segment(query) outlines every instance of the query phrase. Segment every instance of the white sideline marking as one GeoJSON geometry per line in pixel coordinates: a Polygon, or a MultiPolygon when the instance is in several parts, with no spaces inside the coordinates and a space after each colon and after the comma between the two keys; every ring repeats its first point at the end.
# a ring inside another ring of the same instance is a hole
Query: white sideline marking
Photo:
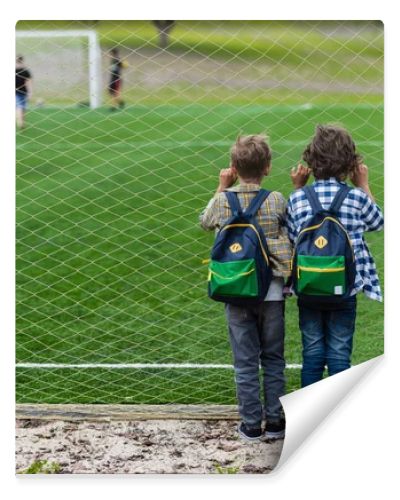
{"type": "MultiPolygon", "coordinates": [[[[73,364],[39,363],[17,363],[15,368],[47,369],[94,369],[98,368],[103,369],[144,369],[148,368],[153,369],[160,369],[164,368],[177,369],[233,369],[233,365],[225,364],[205,364],[183,363],[142,363],[122,364],[100,363],[73,364]]],[[[287,364],[285,368],[292,369],[299,369],[303,366],[300,364],[287,364]]]]}
{"type": "MultiPolygon", "coordinates": [[[[347,110],[357,109],[383,109],[383,104],[375,104],[369,103],[359,104],[333,104],[326,106],[321,104],[305,103],[299,104],[272,104],[267,107],[267,105],[254,105],[248,104],[241,107],[247,110],[264,112],[295,110],[306,110],[317,109],[325,107],[329,109],[334,108],[334,109],[343,108],[347,110]]],[[[125,106],[124,110],[137,111],[147,111],[149,110],[158,112],[163,111],[172,112],[176,114],[181,113],[187,113],[187,107],[197,106],[202,109],[206,109],[211,107],[205,104],[189,103],[180,105],[166,104],[161,104],[156,107],[149,105],[130,104],[125,106]]],[[[88,107],[83,107],[76,103],[64,104],[49,104],[38,107],[33,104],[30,110],[62,110],[74,110],[90,112],[93,111],[88,107]]],[[[226,107],[237,108],[241,106],[233,103],[223,103],[222,106],[226,107]]],[[[106,105],[97,110],[101,111],[107,109],[106,105]]]]}

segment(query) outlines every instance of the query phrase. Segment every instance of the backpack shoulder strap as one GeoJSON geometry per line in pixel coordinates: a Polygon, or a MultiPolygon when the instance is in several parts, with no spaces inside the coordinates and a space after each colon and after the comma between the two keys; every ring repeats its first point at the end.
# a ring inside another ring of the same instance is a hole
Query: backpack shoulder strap
{"type": "Polygon", "coordinates": [[[323,208],[320,202],[317,194],[312,186],[306,186],[302,189],[307,198],[311,206],[314,215],[319,212],[323,212],[323,208]]]}
{"type": "Polygon", "coordinates": [[[237,193],[230,191],[225,191],[225,194],[227,198],[230,207],[233,215],[235,216],[240,215],[243,213],[238,198],[237,193]]]}
{"type": "Polygon", "coordinates": [[[254,197],[245,211],[245,214],[251,217],[254,217],[257,212],[268,197],[271,193],[271,192],[264,189],[260,189],[260,190],[255,197],[254,197]]]}
{"type": "Polygon", "coordinates": [[[338,213],[341,206],[344,200],[347,196],[349,192],[352,189],[347,185],[342,185],[339,189],[335,196],[335,197],[332,202],[330,207],[330,211],[336,214],[338,213]]]}

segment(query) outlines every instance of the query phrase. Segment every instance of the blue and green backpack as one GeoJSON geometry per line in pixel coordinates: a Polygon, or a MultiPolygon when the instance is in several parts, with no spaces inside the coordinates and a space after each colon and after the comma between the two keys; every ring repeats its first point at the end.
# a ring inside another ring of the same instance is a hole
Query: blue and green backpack
{"type": "Polygon", "coordinates": [[[255,305],[264,301],[272,278],[269,253],[265,236],[256,219],[257,212],[269,195],[269,191],[261,189],[243,213],[236,193],[229,191],[225,192],[231,209],[232,215],[220,230],[215,240],[212,250],[208,273],[208,294],[211,299],[226,303],[243,306],[255,305]]]}
{"type": "Polygon", "coordinates": [[[346,230],[339,220],[339,210],[351,187],[342,184],[328,210],[324,210],[315,191],[312,186],[306,186],[303,190],[312,208],[313,215],[300,232],[294,250],[292,265],[292,278],[295,292],[303,304],[332,304],[339,303],[348,298],[354,285],[356,273],[355,257],[350,238],[346,230]]]}

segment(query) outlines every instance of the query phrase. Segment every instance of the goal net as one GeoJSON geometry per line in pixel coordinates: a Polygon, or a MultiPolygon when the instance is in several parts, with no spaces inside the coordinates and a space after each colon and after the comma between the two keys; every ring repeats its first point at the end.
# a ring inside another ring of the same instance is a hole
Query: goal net
{"type": "MultiPolygon", "coordinates": [[[[152,21],[118,21],[76,22],[27,21],[17,24],[17,49],[33,75],[33,94],[26,116],[26,129],[17,131],[17,397],[19,403],[178,403],[235,404],[235,384],[223,306],[207,299],[207,260],[214,236],[199,228],[199,215],[217,188],[219,170],[229,165],[229,149],[239,134],[267,133],[272,150],[272,172],[262,185],[288,197],[292,189],[288,172],[297,164],[318,123],[339,123],[349,130],[370,171],[370,185],[378,203],[383,206],[383,28],[379,22],[176,21],[162,37],[152,21]],[[119,100],[108,93],[113,49],[117,47],[122,67],[119,100]],[[100,60],[90,54],[91,37],[99,40],[100,60]],[[77,105],[90,98],[91,108],[77,105]]],[[[353,364],[357,364],[383,352],[383,304],[359,297],[353,364]]],[[[287,391],[298,388],[302,353],[295,298],[286,302],[286,331],[287,391]]],[[[366,234],[383,286],[383,234],[366,234]]]]}
{"type": "Polygon", "coordinates": [[[92,30],[69,30],[16,30],[16,54],[23,54],[29,62],[30,66],[34,68],[35,84],[35,103],[41,105],[65,105],[78,104],[87,105],[94,109],[101,105],[101,91],[102,87],[101,74],[101,59],[100,48],[96,32],[92,30]]]}

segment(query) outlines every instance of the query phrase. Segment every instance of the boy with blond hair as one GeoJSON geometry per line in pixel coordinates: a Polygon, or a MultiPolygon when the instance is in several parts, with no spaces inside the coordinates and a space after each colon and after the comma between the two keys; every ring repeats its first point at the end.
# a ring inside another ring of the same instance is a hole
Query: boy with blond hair
{"type": "MultiPolygon", "coordinates": [[[[225,304],[225,309],[234,364],[236,385],[240,416],[242,421],[238,429],[240,437],[248,441],[258,441],[262,438],[275,439],[284,437],[285,423],[279,398],[285,394],[284,325],[284,302],[283,291],[284,281],[290,274],[291,246],[286,232],[285,221],[286,203],[282,193],[272,192],[261,206],[256,215],[259,224],[265,235],[269,251],[273,277],[264,302],[254,306],[242,306],[225,304]],[[263,382],[264,412],[260,396],[259,364],[263,369],[263,382]],[[262,429],[263,416],[266,420],[265,429],[262,429]]],[[[219,231],[232,215],[226,192],[235,193],[242,209],[245,210],[260,190],[262,181],[271,171],[271,151],[263,135],[252,135],[238,138],[231,150],[231,166],[220,171],[218,188],[216,193],[200,216],[200,224],[204,229],[219,231]]]]}
{"type": "MultiPolygon", "coordinates": [[[[338,221],[347,233],[353,252],[354,274],[346,294],[338,298],[332,303],[319,301],[318,295],[311,301],[300,294],[298,299],[299,315],[299,325],[302,337],[303,353],[303,365],[301,375],[301,387],[309,385],[322,379],[326,365],[330,376],[350,367],[356,316],[356,294],[363,291],[369,299],[381,301],[382,296],[375,264],[363,236],[364,231],[377,231],[383,228],[383,214],[375,202],[369,186],[367,166],[363,164],[350,135],[345,129],[334,125],[318,125],[313,138],[302,154],[307,167],[300,164],[290,173],[295,190],[290,196],[287,209],[287,222],[290,240],[296,247],[300,233],[309,230],[307,224],[315,214],[314,205],[322,212],[334,209],[338,221]],[[316,181],[308,188],[303,189],[311,173],[316,181]],[[348,177],[355,188],[347,186],[345,181],[348,177]],[[334,201],[341,196],[340,206],[334,201]],[[311,186],[311,199],[307,194],[311,186]]],[[[319,244],[317,239],[315,245],[319,244]]]]}

